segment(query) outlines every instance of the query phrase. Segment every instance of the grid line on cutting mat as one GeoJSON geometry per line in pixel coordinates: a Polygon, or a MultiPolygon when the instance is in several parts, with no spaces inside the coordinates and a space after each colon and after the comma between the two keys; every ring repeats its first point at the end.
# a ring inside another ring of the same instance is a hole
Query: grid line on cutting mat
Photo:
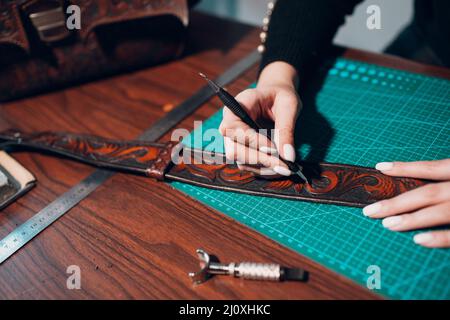
{"type": "MultiPolygon", "coordinates": [[[[315,99],[317,114],[307,112],[309,105],[305,105],[301,117],[302,132],[310,134],[316,145],[310,146],[302,143],[299,147],[299,153],[302,159],[310,155],[310,159],[372,167],[379,161],[411,161],[450,158],[450,81],[345,59],[339,59],[329,71],[321,89],[315,99]],[[327,138],[321,132],[326,124],[332,129],[332,136],[327,138]],[[315,159],[314,151],[323,154],[326,150],[324,159],[315,159]]],[[[288,247],[365,286],[368,277],[367,268],[371,264],[381,268],[381,290],[375,291],[389,297],[399,299],[450,299],[450,249],[428,249],[413,244],[412,237],[416,232],[395,233],[383,228],[379,220],[372,220],[363,216],[360,209],[240,194],[197,187],[181,183],[171,183],[175,187],[201,202],[227,215],[288,247]]],[[[218,128],[221,118],[221,110],[203,124],[202,129],[218,128]]],[[[210,141],[193,141],[186,138],[185,142],[197,148],[205,147],[210,141]]]]}

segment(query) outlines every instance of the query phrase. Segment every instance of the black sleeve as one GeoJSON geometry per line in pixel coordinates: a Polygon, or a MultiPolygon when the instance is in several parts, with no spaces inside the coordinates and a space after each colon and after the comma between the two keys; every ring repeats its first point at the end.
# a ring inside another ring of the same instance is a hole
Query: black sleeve
{"type": "Polygon", "coordinates": [[[270,63],[276,61],[284,61],[295,67],[301,77],[306,67],[310,65],[324,54],[324,52],[330,46],[339,26],[343,24],[345,20],[345,16],[352,13],[356,5],[363,0],[278,0],[271,16],[264,53],[260,67],[261,70],[270,63]]]}

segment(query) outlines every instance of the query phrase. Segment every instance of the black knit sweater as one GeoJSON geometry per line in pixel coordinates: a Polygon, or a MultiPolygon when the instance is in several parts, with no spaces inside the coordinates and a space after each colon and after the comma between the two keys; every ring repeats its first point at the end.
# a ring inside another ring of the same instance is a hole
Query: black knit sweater
{"type": "MultiPolygon", "coordinates": [[[[340,25],[344,23],[346,15],[351,14],[355,7],[363,0],[278,0],[271,17],[266,44],[266,49],[262,60],[261,69],[273,61],[284,61],[295,67],[300,75],[307,67],[312,65],[325,55],[340,25]]],[[[444,66],[450,67],[450,0],[416,0],[413,24],[423,38],[441,61],[444,66]]],[[[383,12],[381,14],[383,20],[383,12]]]]}

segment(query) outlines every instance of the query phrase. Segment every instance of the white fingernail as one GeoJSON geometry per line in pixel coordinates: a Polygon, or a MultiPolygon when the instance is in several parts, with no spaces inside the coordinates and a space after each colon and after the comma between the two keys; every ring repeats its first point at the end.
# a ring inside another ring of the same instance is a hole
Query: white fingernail
{"type": "Polygon", "coordinates": [[[363,208],[363,213],[364,215],[369,217],[379,212],[381,208],[381,203],[377,202],[378,203],[374,203],[363,208]]]}
{"type": "Polygon", "coordinates": [[[291,175],[291,171],[288,169],[284,167],[280,166],[275,166],[273,170],[277,173],[284,176],[289,176],[291,175]]]}
{"type": "Polygon", "coordinates": [[[267,176],[275,175],[276,173],[276,172],[269,168],[261,168],[260,171],[260,175],[267,176]]]}
{"type": "Polygon", "coordinates": [[[419,233],[421,234],[416,234],[413,239],[413,241],[417,244],[424,244],[429,242],[433,240],[433,235],[429,233],[419,233]]]}
{"type": "Polygon", "coordinates": [[[274,155],[278,154],[277,150],[274,148],[269,147],[265,146],[261,146],[263,147],[260,147],[260,151],[267,154],[274,155]]]}
{"type": "Polygon", "coordinates": [[[402,221],[403,220],[402,217],[398,216],[392,216],[394,217],[390,217],[383,219],[382,223],[385,228],[391,228],[399,225],[402,221]]]}
{"type": "Polygon", "coordinates": [[[296,157],[295,151],[294,147],[290,144],[285,144],[283,147],[284,155],[284,159],[289,161],[294,162],[296,157]]]}
{"type": "Polygon", "coordinates": [[[394,165],[392,162],[380,162],[382,163],[377,163],[375,167],[378,170],[383,171],[387,171],[392,169],[394,165]]]}

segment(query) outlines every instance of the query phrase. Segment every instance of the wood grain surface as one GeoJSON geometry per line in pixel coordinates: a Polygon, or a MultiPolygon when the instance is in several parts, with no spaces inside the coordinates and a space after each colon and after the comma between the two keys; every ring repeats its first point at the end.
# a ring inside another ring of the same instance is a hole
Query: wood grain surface
{"type": "MultiPolygon", "coordinates": [[[[284,247],[227,217],[204,206],[165,184],[142,177],[118,173],[93,193],[0,266],[0,299],[335,299],[366,299],[379,297],[366,289],[310,260],[284,247]],[[195,252],[199,247],[218,256],[223,261],[249,261],[272,262],[305,268],[311,273],[308,283],[276,283],[238,280],[228,277],[216,277],[201,286],[193,286],[186,273],[199,268],[195,252]],[[81,290],[68,290],[66,268],[72,264],[81,267],[81,290]]],[[[56,130],[95,134],[113,138],[131,139],[136,137],[170,109],[183,101],[205,84],[197,74],[199,70],[214,78],[257,46],[259,30],[244,25],[199,14],[193,14],[189,38],[189,46],[183,59],[155,67],[5,104],[0,105],[0,129],[17,128],[26,131],[56,130]]],[[[13,156],[36,175],[39,184],[33,190],[0,213],[0,237],[2,238],[65,191],[93,172],[93,168],[70,160],[22,151],[13,156]]],[[[407,62],[403,60],[354,51],[346,53],[351,57],[421,72],[429,72],[448,77],[448,71],[407,62]]],[[[205,119],[221,107],[217,99],[213,99],[177,126],[192,129],[194,120],[205,119]]],[[[233,93],[237,93],[256,79],[257,66],[227,87],[233,93]]],[[[168,134],[162,140],[170,139],[168,134]]]]}

